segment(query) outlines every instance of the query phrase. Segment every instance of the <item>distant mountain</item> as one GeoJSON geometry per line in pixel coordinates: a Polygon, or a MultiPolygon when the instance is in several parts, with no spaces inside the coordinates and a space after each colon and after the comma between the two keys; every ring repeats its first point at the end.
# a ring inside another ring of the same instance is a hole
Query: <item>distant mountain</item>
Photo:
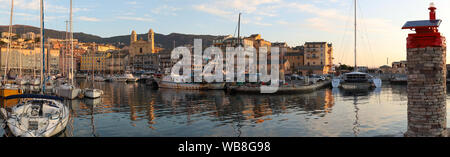
{"type": "MultiPolygon", "coordinates": [[[[196,35],[188,34],[172,33],[168,35],[161,34],[155,33],[155,44],[160,47],[167,49],[173,49],[174,40],[177,47],[178,46],[188,44],[193,44],[194,39],[203,39],[203,46],[211,45],[213,40],[219,36],[207,35],[196,35]]],[[[84,33],[80,32],[74,32],[74,38],[79,40],[81,42],[93,42],[107,44],[112,44],[118,46],[129,45],[130,41],[130,35],[116,36],[107,38],[103,38],[99,36],[84,33]]],[[[17,34],[23,34],[29,32],[33,32],[39,35],[40,31],[40,28],[31,26],[23,25],[13,25],[13,32],[17,34]]],[[[65,37],[65,31],[60,31],[49,29],[45,29],[45,37],[64,39],[65,37]]],[[[138,34],[138,39],[147,40],[147,34],[138,34]]],[[[0,32],[8,32],[8,26],[0,26],[0,32]]]]}

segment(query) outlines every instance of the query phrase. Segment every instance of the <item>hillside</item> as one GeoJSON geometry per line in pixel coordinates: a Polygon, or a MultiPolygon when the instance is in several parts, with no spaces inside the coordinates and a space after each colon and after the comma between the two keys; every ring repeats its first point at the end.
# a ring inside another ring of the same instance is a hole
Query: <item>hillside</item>
{"type": "MultiPolygon", "coordinates": [[[[172,33],[168,35],[160,34],[155,32],[155,44],[162,48],[169,49],[173,48],[173,44],[175,40],[176,45],[193,44],[194,39],[202,39],[204,46],[212,44],[212,40],[218,36],[206,35],[198,35],[186,34],[172,33]]],[[[80,32],[74,32],[74,38],[82,42],[94,42],[98,43],[111,44],[119,46],[119,43],[122,43],[129,46],[130,39],[130,35],[116,36],[107,38],[103,38],[99,36],[84,33],[80,32]]],[[[40,28],[31,26],[23,25],[13,25],[13,33],[19,34],[23,34],[29,32],[33,32],[37,34],[40,32],[40,28]]],[[[45,37],[64,39],[65,37],[65,31],[60,31],[49,29],[45,29],[45,37]]],[[[8,26],[0,26],[0,32],[8,32],[8,26]]],[[[147,34],[138,34],[138,39],[142,39],[147,40],[147,34]]]]}

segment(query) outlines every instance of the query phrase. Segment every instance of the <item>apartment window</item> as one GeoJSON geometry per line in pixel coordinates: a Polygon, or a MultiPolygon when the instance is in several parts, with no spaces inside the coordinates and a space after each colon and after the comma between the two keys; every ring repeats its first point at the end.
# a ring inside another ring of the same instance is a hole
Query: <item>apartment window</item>
{"type": "Polygon", "coordinates": [[[140,49],[140,53],[143,53],[143,49],[141,47],[140,49]]]}

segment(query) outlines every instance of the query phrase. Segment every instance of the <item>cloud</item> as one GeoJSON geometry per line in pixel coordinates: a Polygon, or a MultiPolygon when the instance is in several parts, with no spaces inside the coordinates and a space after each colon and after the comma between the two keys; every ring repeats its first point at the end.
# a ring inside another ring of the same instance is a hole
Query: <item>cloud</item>
{"type": "Polygon", "coordinates": [[[176,8],[171,6],[165,5],[161,5],[163,6],[160,6],[151,10],[152,13],[156,14],[160,14],[169,15],[176,16],[176,13],[175,12],[179,10],[180,10],[180,8],[176,8]]]}
{"type": "Polygon", "coordinates": [[[135,1],[129,1],[125,3],[131,5],[136,5],[138,3],[135,1]]]}
{"type": "Polygon", "coordinates": [[[139,17],[123,16],[118,16],[117,19],[124,20],[134,21],[149,22],[153,22],[154,20],[150,18],[146,17],[139,17]]]}
{"type": "Polygon", "coordinates": [[[94,22],[98,22],[101,20],[93,17],[79,16],[78,19],[82,21],[94,22]]]}
{"type": "MultiPolygon", "coordinates": [[[[40,9],[40,0],[15,0],[14,3],[15,12],[17,10],[21,10],[28,11],[30,10],[35,11],[39,11],[40,9]]],[[[60,13],[69,13],[69,8],[64,6],[58,5],[53,4],[48,1],[44,1],[45,12],[60,13]]],[[[12,2],[9,0],[0,0],[0,4],[2,4],[0,8],[9,8],[11,4],[10,2],[12,2]],[[7,5],[2,5],[5,4],[7,5]]],[[[75,8],[74,6],[73,11],[74,12],[85,11],[89,11],[88,10],[87,8],[75,8]]]]}
{"type": "Polygon", "coordinates": [[[247,23],[262,26],[269,26],[273,25],[263,18],[268,17],[274,17],[278,15],[276,11],[277,8],[273,6],[281,2],[283,0],[224,0],[222,1],[217,1],[213,3],[209,3],[193,5],[192,9],[199,11],[207,13],[212,15],[217,16],[230,21],[236,21],[238,13],[242,13],[247,17],[243,19],[242,23],[247,23]]]}
{"type": "Polygon", "coordinates": [[[196,10],[204,12],[218,16],[225,17],[232,14],[232,12],[219,9],[218,8],[204,5],[195,5],[197,6],[192,7],[196,10]]]}

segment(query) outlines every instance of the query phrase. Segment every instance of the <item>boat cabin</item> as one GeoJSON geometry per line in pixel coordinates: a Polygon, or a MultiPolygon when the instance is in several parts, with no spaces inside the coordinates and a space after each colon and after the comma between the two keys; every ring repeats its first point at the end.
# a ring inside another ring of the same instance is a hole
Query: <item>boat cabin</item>
{"type": "Polygon", "coordinates": [[[370,77],[367,73],[355,72],[350,72],[352,73],[348,73],[344,74],[343,78],[345,81],[346,82],[356,82],[354,83],[361,82],[366,82],[368,81],[370,77]]]}

